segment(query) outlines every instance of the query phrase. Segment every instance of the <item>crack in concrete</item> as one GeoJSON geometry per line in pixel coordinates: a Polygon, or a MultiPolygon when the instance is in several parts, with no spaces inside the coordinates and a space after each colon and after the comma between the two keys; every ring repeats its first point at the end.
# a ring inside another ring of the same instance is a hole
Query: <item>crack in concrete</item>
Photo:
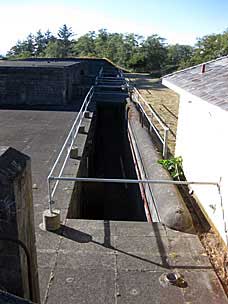
{"type": "MultiPolygon", "coordinates": [[[[55,270],[57,265],[57,261],[60,250],[61,244],[63,237],[64,236],[60,236],[59,239],[59,241],[57,245],[56,250],[55,261],[52,269],[50,275],[47,287],[45,294],[43,303],[41,304],[47,304],[48,299],[50,290],[54,279],[55,277],[55,270]]],[[[67,219],[65,218],[62,224],[64,227],[66,223],[66,221],[67,219]]]]}

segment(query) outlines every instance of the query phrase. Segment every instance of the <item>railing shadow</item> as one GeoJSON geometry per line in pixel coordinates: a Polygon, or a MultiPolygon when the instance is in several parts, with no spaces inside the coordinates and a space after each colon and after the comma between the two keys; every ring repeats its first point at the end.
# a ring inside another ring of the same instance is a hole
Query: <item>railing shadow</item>
{"type": "MultiPolygon", "coordinates": [[[[92,235],[76,229],[63,225],[61,225],[61,228],[53,233],[60,235],[65,238],[78,243],[90,243],[106,248],[125,255],[131,257],[135,258],[139,260],[168,270],[176,269],[189,270],[207,270],[212,269],[212,266],[205,266],[201,265],[197,266],[193,265],[171,265],[168,260],[168,254],[162,240],[161,233],[159,229],[155,224],[152,229],[155,231],[155,236],[160,255],[162,262],[160,263],[151,260],[137,255],[137,254],[127,252],[116,247],[111,244],[111,234],[110,223],[107,219],[104,223],[104,242],[102,243],[94,240],[92,235]]],[[[150,249],[153,250],[153,248],[150,249]]]]}

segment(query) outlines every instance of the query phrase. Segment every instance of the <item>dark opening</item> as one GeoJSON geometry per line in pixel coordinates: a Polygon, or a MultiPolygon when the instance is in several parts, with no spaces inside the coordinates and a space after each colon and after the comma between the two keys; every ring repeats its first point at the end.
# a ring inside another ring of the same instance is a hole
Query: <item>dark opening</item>
{"type": "MultiPolygon", "coordinates": [[[[91,137],[92,145],[89,152],[84,158],[84,167],[87,166],[87,176],[101,178],[122,178],[137,179],[136,173],[127,134],[127,126],[125,110],[125,103],[99,103],[92,123],[93,127],[93,133],[91,137]]],[[[146,221],[144,207],[140,192],[139,186],[135,184],[99,183],[91,183],[81,183],[75,194],[76,199],[70,204],[77,204],[76,208],[71,208],[77,211],[73,217],[87,219],[146,221]]]]}

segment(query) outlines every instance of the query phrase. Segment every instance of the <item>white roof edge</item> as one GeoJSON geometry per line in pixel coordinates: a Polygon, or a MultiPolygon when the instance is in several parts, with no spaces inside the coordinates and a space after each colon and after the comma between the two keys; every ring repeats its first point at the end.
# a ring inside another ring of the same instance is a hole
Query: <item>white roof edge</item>
{"type": "Polygon", "coordinates": [[[197,67],[202,66],[202,64],[206,64],[218,61],[223,59],[228,58],[228,55],[220,57],[219,57],[215,59],[201,63],[187,68],[177,71],[174,72],[166,75],[162,77],[162,79],[173,76],[174,75],[178,74],[182,72],[183,72],[193,69],[197,67]]]}

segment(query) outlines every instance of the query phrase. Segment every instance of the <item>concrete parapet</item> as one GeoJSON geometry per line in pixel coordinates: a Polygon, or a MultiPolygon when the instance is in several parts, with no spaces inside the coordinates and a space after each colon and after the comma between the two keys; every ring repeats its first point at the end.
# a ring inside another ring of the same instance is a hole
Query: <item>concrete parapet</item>
{"type": "Polygon", "coordinates": [[[37,263],[35,234],[34,225],[33,201],[32,196],[31,165],[30,158],[27,156],[12,148],[3,147],[0,151],[0,240],[0,284],[6,291],[24,298],[29,299],[36,303],[40,303],[37,263]]]}

